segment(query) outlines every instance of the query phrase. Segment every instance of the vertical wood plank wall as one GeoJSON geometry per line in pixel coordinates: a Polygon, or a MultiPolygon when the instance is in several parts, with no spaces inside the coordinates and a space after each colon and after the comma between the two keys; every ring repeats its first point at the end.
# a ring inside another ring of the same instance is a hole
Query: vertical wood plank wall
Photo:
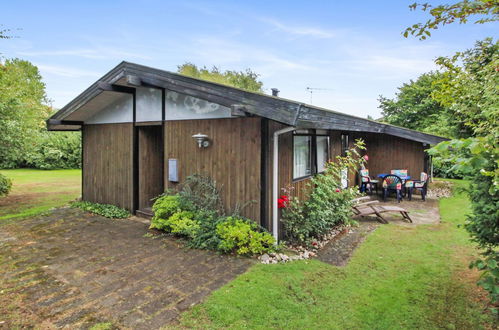
{"type": "MultiPolygon", "coordinates": [[[[425,157],[423,144],[421,143],[389,135],[372,133],[344,132],[349,135],[349,146],[353,146],[355,139],[362,138],[366,142],[367,152],[369,159],[367,166],[370,170],[371,176],[375,176],[380,173],[386,173],[393,169],[408,169],[409,174],[414,177],[419,177],[420,172],[423,171],[425,157]]],[[[293,135],[291,132],[283,134],[279,138],[279,194],[283,193],[281,189],[291,185],[294,189],[292,194],[302,200],[307,198],[309,190],[307,185],[310,180],[309,178],[293,182],[293,135]]],[[[270,147],[266,158],[269,165],[267,167],[268,184],[267,191],[267,202],[265,208],[265,214],[269,225],[267,229],[272,230],[272,185],[273,133],[278,130],[287,126],[274,121],[269,121],[268,140],[270,147]]],[[[329,131],[330,141],[330,159],[334,160],[337,156],[341,155],[341,131],[329,131]]],[[[353,185],[358,184],[357,173],[351,173],[349,176],[349,185],[353,185]]]]}
{"type": "Polygon", "coordinates": [[[188,121],[166,121],[165,126],[165,187],[175,188],[179,185],[168,181],[168,158],[178,159],[178,171],[180,183],[189,175],[198,173],[208,175],[217,182],[218,186],[222,188],[222,196],[226,209],[233,210],[237,203],[241,205],[250,201],[255,201],[243,209],[242,214],[260,223],[260,204],[261,189],[260,185],[261,161],[260,136],[261,129],[260,118],[235,118],[231,119],[215,119],[188,121]],[[209,135],[211,145],[207,148],[199,148],[192,136],[198,133],[209,135]]]}
{"type": "Polygon", "coordinates": [[[366,142],[367,152],[369,160],[365,167],[369,169],[371,177],[375,177],[379,173],[389,173],[393,169],[408,169],[408,173],[414,178],[419,178],[420,174],[424,169],[425,156],[424,147],[422,143],[384,134],[368,133],[351,133],[351,141],[361,138],[366,142]]]}
{"type": "Polygon", "coordinates": [[[152,206],[153,203],[151,199],[164,192],[163,163],[163,143],[162,126],[138,126],[139,160],[139,169],[138,173],[139,177],[139,209],[143,209],[152,206]]]}
{"type": "Polygon", "coordinates": [[[132,146],[133,125],[130,123],[122,124],[109,124],[87,125],[83,125],[83,183],[82,200],[99,203],[112,204],[132,211],[132,205],[133,195],[132,188],[133,182],[132,175],[133,171],[132,146]]]}

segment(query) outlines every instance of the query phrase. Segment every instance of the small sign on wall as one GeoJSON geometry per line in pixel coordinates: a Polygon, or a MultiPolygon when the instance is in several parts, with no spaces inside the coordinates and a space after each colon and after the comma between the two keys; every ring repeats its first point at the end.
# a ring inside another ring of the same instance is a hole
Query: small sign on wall
{"type": "Polygon", "coordinates": [[[178,182],[178,172],[177,159],[169,159],[168,162],[168,180],[171,182],[178,182]]]}

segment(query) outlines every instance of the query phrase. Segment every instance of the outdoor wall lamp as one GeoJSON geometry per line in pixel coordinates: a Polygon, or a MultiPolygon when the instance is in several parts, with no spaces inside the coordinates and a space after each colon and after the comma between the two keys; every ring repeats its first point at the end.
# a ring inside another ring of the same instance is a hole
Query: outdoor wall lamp
{"type": "Polygon", "coordinates": [[[207,135],[199,133],[192,136],[197,142],[199,148],[207,148],[210,144],[210,142],[207,135]]]}

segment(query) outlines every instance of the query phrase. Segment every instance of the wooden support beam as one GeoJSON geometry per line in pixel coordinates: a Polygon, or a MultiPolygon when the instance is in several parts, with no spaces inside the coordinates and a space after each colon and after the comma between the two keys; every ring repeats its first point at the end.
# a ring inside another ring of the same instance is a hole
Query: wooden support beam
{"type": "Polygon", "coordinates": [[[117,92],[122,93],[127,93],[132,94],[135,92],[135,88],[125,86],[109,84],[109,83],[101,81],[97,83],[99,89],[103,91],[117,92]]]}
{"type": "Polygon", "coordinates": [[[233,104],[231,107],[231,116],[240,117],[247,117],[248,115],[247,110],[246,110],[244,105],[238,104],[233,104]]]}
{"type": "Polygon", "coordinates": [[[82,121],[76,121],[62,120],[48,119],[47,122],[47,124],[52,125],[82,125],[85,123],[82,121]]]}

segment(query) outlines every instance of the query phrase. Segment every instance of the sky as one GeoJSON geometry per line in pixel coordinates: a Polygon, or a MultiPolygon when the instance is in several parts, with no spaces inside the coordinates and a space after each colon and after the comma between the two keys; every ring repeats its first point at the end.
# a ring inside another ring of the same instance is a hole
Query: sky
{"type": "Polygon", "coordinates": [[[425,72],[436,69],[433,61],[440,56],[447,56],[472,47],[476,40],[497,36],[499,24],[483,24],[449,25],[432,33],[432,37],[424,42],[411,37],[406,39],[401,34],[407,26],[427,20],[428,13],[410,11],[408,7],[414,0],[373,1],[369,0],[347,1],[157,1],[153,0],[115,1],[12,1],[0,0],[0,29],[11,29],[16,38],[0,40],[0,55],[3,59],[16,57],[28,60],[37,65],[46,84],[47,94],[55,108],[62,107],[115,66],[124,60],[175,72],[178,65],[188,62],[207,67],[216,66],[224,70],[244,70],[248,68],[259,74],[267,94],[274,87],[278,88],[282,97],[362,117],[380,117],[379,96],[394,97],[398,87],[425,72]],[[311,95],[306,87],[315,88],[311,95]]]}

